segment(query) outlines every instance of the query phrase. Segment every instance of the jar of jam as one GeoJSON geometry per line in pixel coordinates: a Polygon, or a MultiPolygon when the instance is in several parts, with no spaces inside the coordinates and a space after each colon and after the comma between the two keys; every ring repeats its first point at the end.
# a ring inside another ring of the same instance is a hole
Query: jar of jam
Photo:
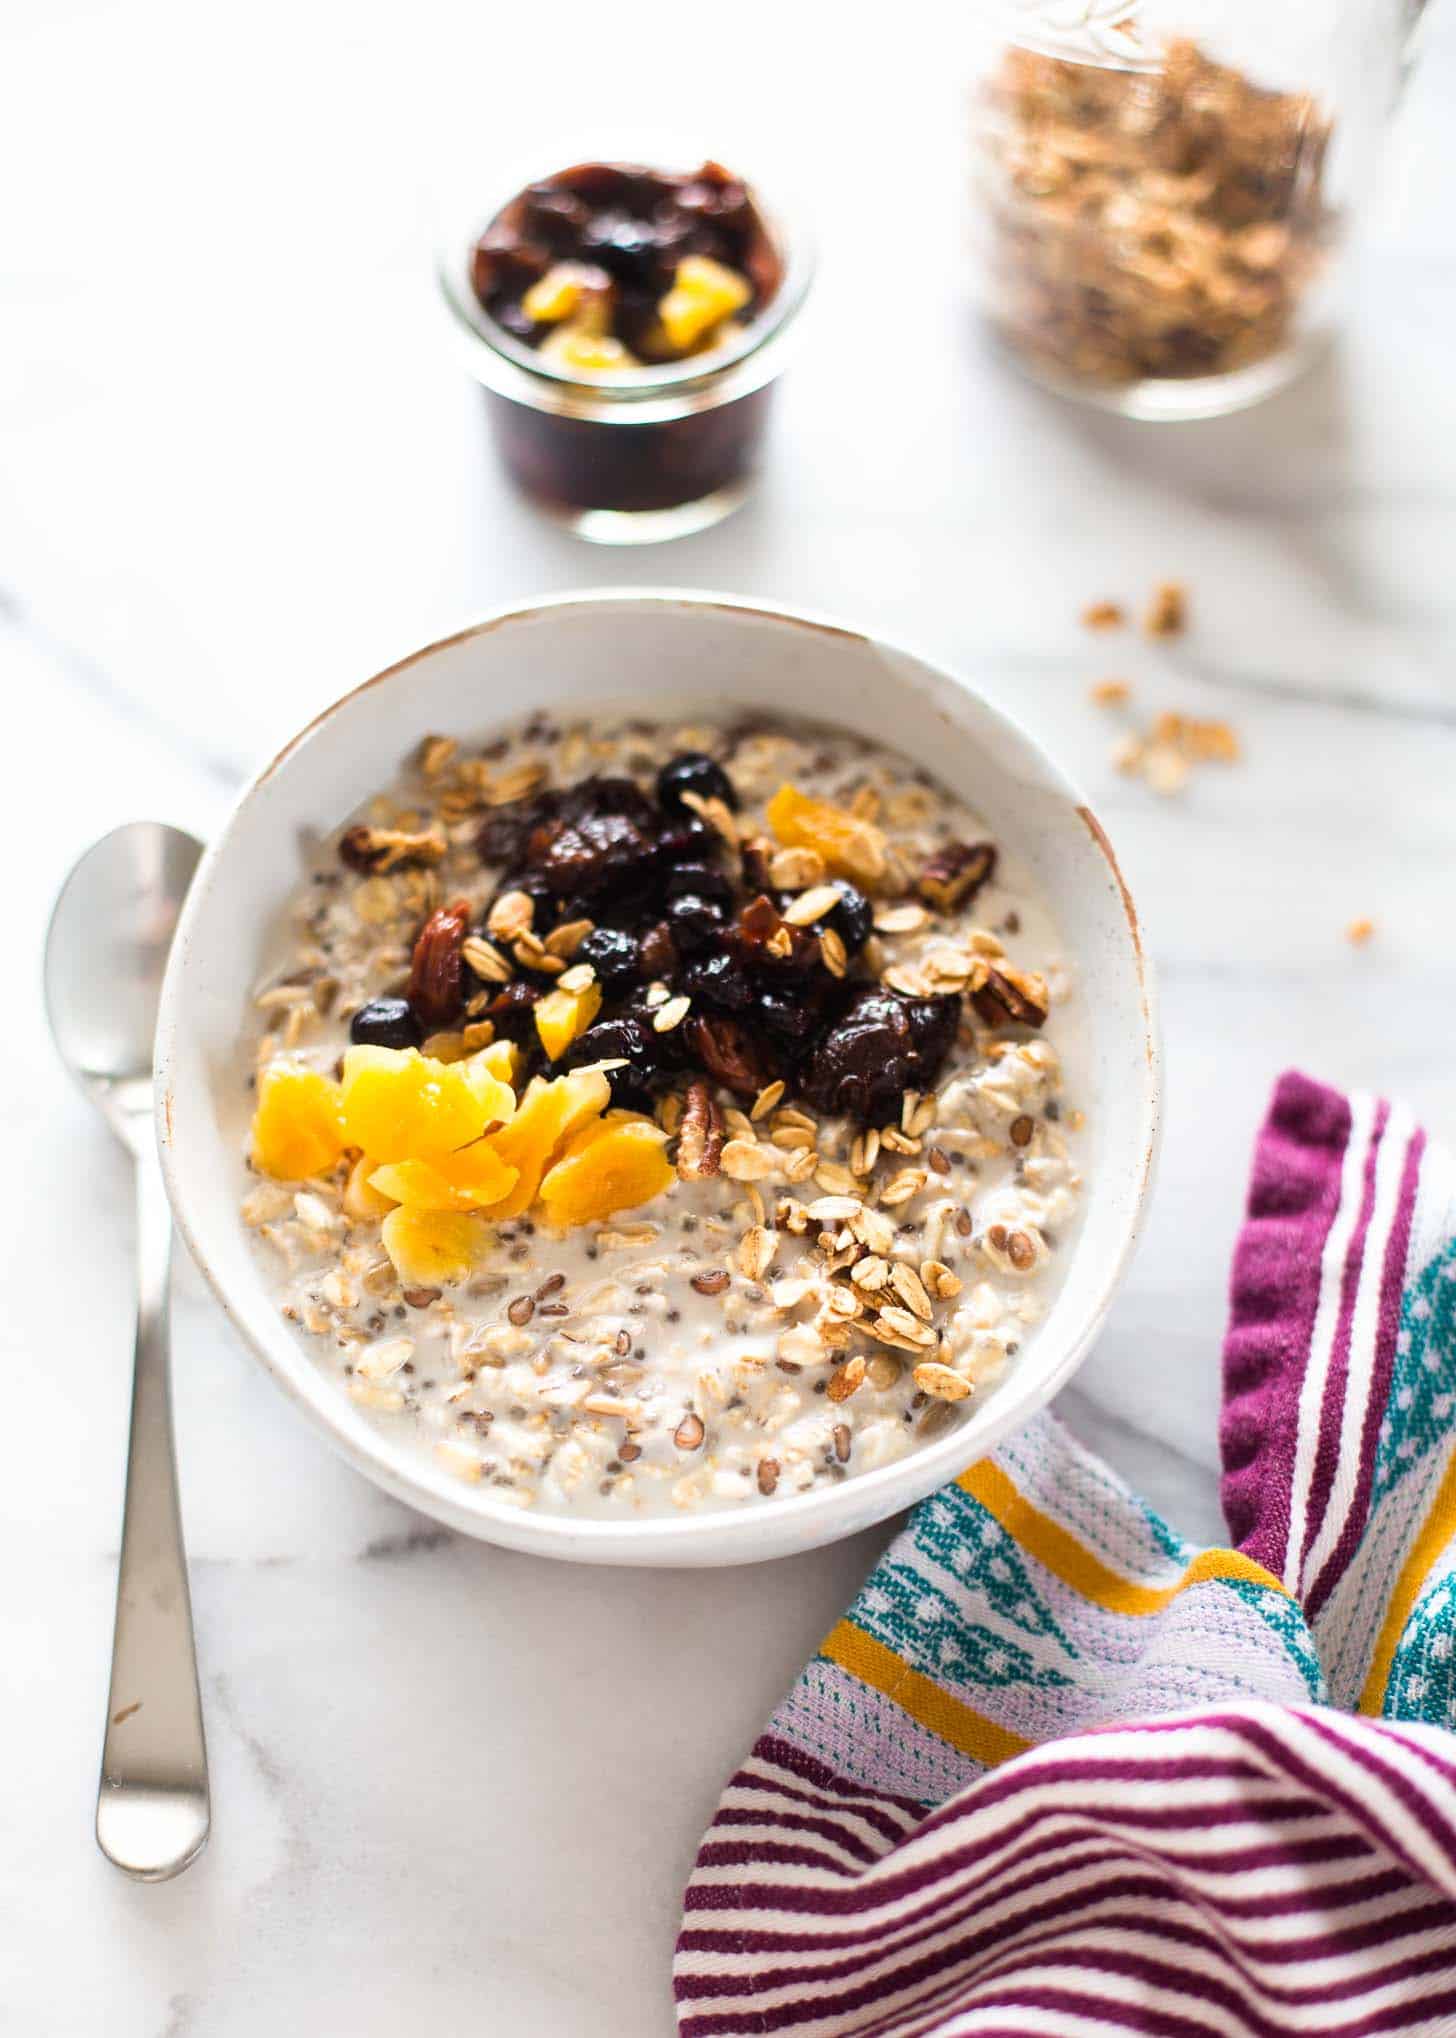
{"type": "Polygon", "coordinates": [[[705,528],[739,506],[761,459],[773,392],[791,327],[808,289],[813,263],[802,233],[790,234],[749,185],[714,161],[686,171],[594,158],[528,182],[442,253],[441,282],[473,372],[484,387],[495,441],[513,481],[537,506],[580,536],[600,543],[648,543],[705,528]]]}

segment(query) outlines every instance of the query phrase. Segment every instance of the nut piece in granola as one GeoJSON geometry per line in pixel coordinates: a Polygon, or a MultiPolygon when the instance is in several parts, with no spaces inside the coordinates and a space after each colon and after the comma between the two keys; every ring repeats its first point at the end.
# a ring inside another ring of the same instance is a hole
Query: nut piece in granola
{"type": "Polygon", "coordinates": [[[979,891],[994,875],[997,857],[995,845],[988,842],[973,844],[951,842],[939,849],[924,866],[917,881],[917,888],[922,898],[943,913],[949,913],[971,902],[979,891]]]}

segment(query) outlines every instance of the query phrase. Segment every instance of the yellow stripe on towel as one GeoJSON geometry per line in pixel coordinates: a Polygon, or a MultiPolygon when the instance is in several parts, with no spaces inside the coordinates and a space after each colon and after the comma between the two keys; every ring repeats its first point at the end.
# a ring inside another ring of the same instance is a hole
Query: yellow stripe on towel
{"type": "Polygon", "coordinates": [[[821,1654],[885,1696],[916,1721],[972,1759],[990,1768],[1024,1751],[1032,1744],[954,1698],[933,1680],[912,1669],[899,1655],[847,1620],[841,1621],[822,1644],[821,1654]]]}
{"type": "Polygon", "coordinates": [[[1452,1451],[1429,1510],[1395,1582],[1357,1709],[1364,1714],[1378,1716],[1384,1709],[1391,1669],[1399,1642],[1428,1575],[1456,1533],[1456,1451],[1452,1451]]]}
{"type": "Polygon", "coordinates": [[[1151,1586],[1128,1578],[1110,1568],[1065,1527],[1027,1500],[1003,1470],[989,1458],[971,1467],[957,1483],[991,1513],[1021,1549],[1083,1598],[1109,1611],[1130,1616],[1146,1616],[1160,1612],[1188,1587],[1211,1580],[1254,1582],[1285,1595],[1284,1584],[1262,1566],[1238,1552],[1223,1547],[1200,1551],[1180,1577],[1166,1585],[1151,1586]]]}

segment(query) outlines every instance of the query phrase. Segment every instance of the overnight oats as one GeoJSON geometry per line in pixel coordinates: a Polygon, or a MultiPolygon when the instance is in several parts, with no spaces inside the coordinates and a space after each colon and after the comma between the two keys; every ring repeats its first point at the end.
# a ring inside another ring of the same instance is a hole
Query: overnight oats
{"type": "Polygon", "coordinates": [[[242,1205],[284,1314],[348,1396],[449,1471],[509,1504],[615,1518],[761,1504],[888,1464],[944,1431],[1002,1373],[1046,1311],[1079,1209],[1076,1100],[1063,1095],[1057,1046],[1078,1018],[1048,913],[984,826],[923,773],[883,747],[804,723],[615,720],[568,727],[540,718],[479,750],[429,736],[399,781],[327,841],[293,904],[258,994],[250,1039],[253,1177],[242,1205]]]}
{"type": "Polygon", "coordinates": [[[469,246],[451,245],[443,261],[443,285],[487,394],[495,441],[514,482],[539,506],[583,536],[607,542],[642,542],[704,527],[739,503],[760,457],[783,338],[808,284],[808,257],[801,233],[793,245],[742,178],[712,160],[679,171],[615,161],[579,162],[516,190],[469,246]]]}

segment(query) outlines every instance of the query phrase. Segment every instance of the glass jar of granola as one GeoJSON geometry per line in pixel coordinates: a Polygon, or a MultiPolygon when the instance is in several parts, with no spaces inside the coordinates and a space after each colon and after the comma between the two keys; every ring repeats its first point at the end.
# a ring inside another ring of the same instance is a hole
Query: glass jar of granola
{"type": "Polygon", "coordinates": [[[1338,305],[1339,258],[1356,205],[1370,185],[1376,149],[1403,76],[1421,0],[1309,0],[1295,8],[1264,8],[1248,0],[982,0],[976,24],[972,125],[979,273],[987,318],[1018,362],[1044,383],[1134,417],[1170,419],[1221,414],[1262,398],[1297,373],[1332,329],[1338,305]]]}

